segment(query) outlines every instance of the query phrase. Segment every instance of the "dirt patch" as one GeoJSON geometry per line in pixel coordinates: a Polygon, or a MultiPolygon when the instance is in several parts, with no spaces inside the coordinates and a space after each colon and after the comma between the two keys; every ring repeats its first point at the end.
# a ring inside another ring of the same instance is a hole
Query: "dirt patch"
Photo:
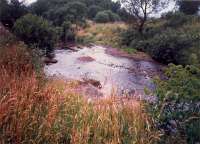
{"type": "Polygon", "coordinates": [[[85,57],[79,57],[78,60],[82,62],[91,62],[96,60],[94,58],[87,56],[83,56],[85,57]]]}

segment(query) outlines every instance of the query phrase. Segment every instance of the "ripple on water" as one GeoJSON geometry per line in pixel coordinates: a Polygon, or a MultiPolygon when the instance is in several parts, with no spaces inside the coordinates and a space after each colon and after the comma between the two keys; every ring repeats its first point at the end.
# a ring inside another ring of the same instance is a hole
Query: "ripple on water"
{"type": "Polygon", "coordinates": [[[152,75],[155,75],[158,70],[159,66],[158,64],[152,62],[135,60],[123,57],[117,57],[110,55],[105,52],[106,48],[99,46],[94,46],[89,48],[85,47],[78,51],[64,50],[56,50],[55,53],[58,63],[46,66],[45,67],[45,71],[48,76],[55,76],[53,75],[65,77],[66,79],[70,79],[81,80],[85,78],[94,79],[101,82],[102,87],[101,92],[105,95],[110,95],[113,90],[122,95],[124,91],[128,91],[133,93],[137,95],[144,95],[143,91],[145,87],[152,89],[155,88],[151,80],[152,75]]]}

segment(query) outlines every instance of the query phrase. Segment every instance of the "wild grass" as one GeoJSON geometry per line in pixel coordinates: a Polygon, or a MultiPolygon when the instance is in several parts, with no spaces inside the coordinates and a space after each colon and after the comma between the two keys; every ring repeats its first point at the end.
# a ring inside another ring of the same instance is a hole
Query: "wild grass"
{"type": "Polygon", "coordinates": [[[39,80],[38,78],[31,61],[31,56],[22,45],[16,43],[3,48],[0,54],[0,143],[5,144],[9,143],[13,144],[17,143],[38,144],[54,144],[58,143],[63,144],[114,144],[154,144],[159,138],[160,132],[154,128],[154,123],[151,117],[146,113],[142,103],[135,101],[118,100],[115,98],[110,98],[94,101],[89,101],[81,96],[69,91],[71,85],[59,80],[49,81],[44,78],[39,80]]]}
{"type": "Polygon", "coordinates": [[[87,42],[94,43],[104,45],[112,46],[115,47],[119,47],[120,45],[120,34],[122,31],[123,30],[127,28],[126,24],[122,23],[112,23],[100,24],[92,22],[89,22],[88,27],[79,31],[77,35],[78,39],[78,41],[85,43],[89,43],[87,42]]]}

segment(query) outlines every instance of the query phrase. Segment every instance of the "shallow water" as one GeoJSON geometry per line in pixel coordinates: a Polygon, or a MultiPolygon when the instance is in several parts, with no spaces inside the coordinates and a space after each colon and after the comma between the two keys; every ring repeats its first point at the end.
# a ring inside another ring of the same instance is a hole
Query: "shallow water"
{"type": "Polygon", "coordinates": [[[56,50],[55,53],[56,57],[55,57],[58,61],[58,63],[46,66],[45,71],[48,76],[54,76],[63,77],[67,79],[83,80],[84,79],[93,79],[101,82],[102,88],[100,91],[105,95],[108,96],[114,91],[119,94],[125,93],[132,94],[139,96],[145,96],[143,91],[145,87],[152,89],[154,88],[154,86],[151,79],[152,75],[156,75],[160,69],[160,65],[156,63],[148,61],[142,61],[134,60],[129,58],[121,57],[116,57],[106,53],[106,48],[99,46],[93,46],[91,47],[85,47],[77,51],[65,50],[56,50]],[[87,57],[89,59],[87,62],[87,57]],[[84,61],[84,57],[86,60],[84,61]]]}

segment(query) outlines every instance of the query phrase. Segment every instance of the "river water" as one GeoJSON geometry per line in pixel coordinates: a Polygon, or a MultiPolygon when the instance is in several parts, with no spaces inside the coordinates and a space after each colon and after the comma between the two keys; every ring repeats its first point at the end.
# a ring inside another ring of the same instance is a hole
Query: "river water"
{"type": "Polygon", "coordinates": [[[144,93],[144,88],[153,89],[155,88],[152,82],[152,77],[158,75],[162,66],[152,61],[138,60],[133,59],[125,57],[116,56],[106,53],[107,48],[100,46],[93,46],[91,47],[85,47],[76,51],[68,50],[55,50],[55,59],[58,60],[58,63],[46,66],[45,71],[48,76],[53,76],[60,77],[68,79],[77,80],[91,79],[101,82],[102,88],[98,90],[105,96],[109,96],[114,92],[119,95],[126,94],[133,95],[139,97],[143,97],[147,98],[144,93]]]}

